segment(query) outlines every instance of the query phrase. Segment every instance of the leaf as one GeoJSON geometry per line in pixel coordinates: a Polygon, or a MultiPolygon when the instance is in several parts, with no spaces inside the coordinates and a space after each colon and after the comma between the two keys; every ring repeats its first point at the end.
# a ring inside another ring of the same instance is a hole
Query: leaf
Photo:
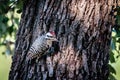
{"type": "Polygon", "coordinates": [[[109,67],[110,73],[116,74],[116,70],[109,64],[109,67]]]}
{"type": "Polygon", "coordinates": [[[116,34],[117,32],[116,37],[120,37],[120,30],[118,28],[116,31],[116,34]]]}
{"type": "Polygon", "coordinates": [[[7,30],[6,25],[3,23],[1,23],[1,27],[0,27],[2,31],[2,33],[5,33],[7,30]]]}
{"type": "Polygon", "coordinates": [[[111,63],[115,63],[115,59],[114,54],[111,50],[110,55],[110,61],[111,63]]]}
{"type": "Polygon", "coordinates": [[[5,25],[8,21],[10,19],[8,17],[4,17],[2,21],[5,25]]]}
{"type": "Polygon", "coordinates": [[[7,28],[9,29],[7,29],[10,36],[11,34],[12,36],[12,32],[14,32],[14,28],[13,30],[14,25],[11,26],[7,28]]]}
{"type": "Polygon", "coordinates": [[[19,23],[19,18],[14,18],[15,23],[18,25],[19,23]]]}
{"type": "Polygon", "coordinates": [[[109,76],[109,80],[118,80],[112,75],[114,74],[110,74],[109,76]]]}

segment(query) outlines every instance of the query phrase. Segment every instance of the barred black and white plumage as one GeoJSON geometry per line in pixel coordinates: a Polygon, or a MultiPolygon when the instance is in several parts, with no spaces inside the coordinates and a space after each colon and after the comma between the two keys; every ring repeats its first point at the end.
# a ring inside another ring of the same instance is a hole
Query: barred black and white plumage
{"type": "Polygon", "coordinates": [[[27,56],[27,60],[30,60],[37,57],[41,57],[52,45],[52,41],[57,41],[56,37],[55,36],[54,32],[48,32],[47,34],[40,36],[34,41],[28,52],[27,56]]]}

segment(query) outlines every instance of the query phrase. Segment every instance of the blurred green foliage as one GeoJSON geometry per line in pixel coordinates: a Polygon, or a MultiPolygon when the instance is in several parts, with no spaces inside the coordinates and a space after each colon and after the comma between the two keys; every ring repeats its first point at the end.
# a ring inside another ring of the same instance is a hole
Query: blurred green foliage
{"type": "Polygon", "coordinates": [[[18,29],[18,25],[20,20],[20,15],[22,14],[20,14],[22,11],[23,1],[21,0],[0,0],[0,46],[5,46],[6,48],[6,50],[2,52],[4,53],[2,54],[6,54],[8,55],[13,53],[13,46],[15,38],[16,30],[18,29]]]}
{"type": "Polygon", "coordinates": [[[112,30],[112,38],[111,43],[110,56],[109,69],[110,71],[109,80],[117,80],[117,79],[119,80],[120,78],[118,79],[118,77],[116,78],[115,76],[120,74],[120,71],[116,71],[119,70],[120,70],[118,67],[119,65],[120,67],[120,63],[117,62],[120,61],[120,6],[117,6],[117,8],[115,8],[115,10],[117,13],[118,14],[114,15],[116,19],[115,23],[116,21],[116,23],[113,29],[112,30]]]}
{"type": "MultiPolygon", "coordinates": [[[[0,47],[2,46],[6,47],[6,50],[1,53],[8,55],[13,53],[13,50],[15,38],[16,31],[18,28],[20,17],[22,11],[23,5],[23,0],[0,0],[0,47]]],[[[116,24],[113,29],[112,34],[111,46],[110,55],[110,61],[109,65],[110,73],[109,80],[116,80],[115,74],[116,75],[118,75],[116,69],[118,70],[119,69],[114,66],[115,64],[120,65],[117,61],[118,61],[118,59],[120,60],[119,56],[120,58],[120,7],[118,6],[115,10],[117,13],[117,15],[115,15],[116,20],[116,24]]]]}

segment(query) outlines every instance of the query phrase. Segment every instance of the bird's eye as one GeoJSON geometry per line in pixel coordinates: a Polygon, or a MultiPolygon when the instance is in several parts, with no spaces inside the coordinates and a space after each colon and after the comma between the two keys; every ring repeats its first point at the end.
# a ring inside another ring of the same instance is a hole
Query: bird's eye
{"type": "Polygon", "coordinates": [[[47,37],[53,38],[52,37],[54,36],[47,35],[47,37]]]}

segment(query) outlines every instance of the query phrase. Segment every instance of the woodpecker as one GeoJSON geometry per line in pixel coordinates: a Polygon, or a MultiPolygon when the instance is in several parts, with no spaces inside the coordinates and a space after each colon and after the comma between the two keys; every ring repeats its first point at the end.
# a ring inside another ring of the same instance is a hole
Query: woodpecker
{"type": "Polygon", "coordinates": [[[52,45],[53,40],[54,41],[58,41],[56,37],[54,32],[52,31],[49,32],[41,36],[38,36],[38,37],[33,43],[28,52],[27,56],[27,60],[32,60],[34,58],[40,58],[43,54],[47,52],[52,45]]]}

